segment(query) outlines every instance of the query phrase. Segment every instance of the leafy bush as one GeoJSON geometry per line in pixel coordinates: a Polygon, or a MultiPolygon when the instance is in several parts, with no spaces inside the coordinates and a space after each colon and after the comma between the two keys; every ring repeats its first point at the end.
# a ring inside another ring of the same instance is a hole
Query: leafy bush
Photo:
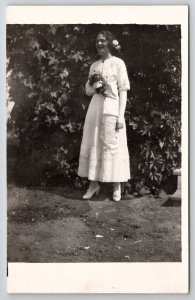
{"type": "Polygon", "coordinates": [[[78,160],[84,120],[90,99],[84,94],[84,86],[88,76],[89,65],[96,59],[95,38],[99,30],[108,29],[115,33],[122,47],[122,57],[126,63],[131,83],[131,90],[128,95],[126,114],[128,144],[130,152],[131,172],[133,176],[140,176],[150,188],[155,189],[162,185],[172,171],[180,162],[178,151],[180,146],[181,110],[181,75],[180,26],[150,25],[77,25],[7,25],[7,37],[8,81],[10,98],[15,104],[8,121],[8,131],[13,128],[19,139],[19,151],[17,167],[17,178],[26,184],[52,184],[57,177],[57,182],[80,185],[86,182],[77,177],[78,160]]]}

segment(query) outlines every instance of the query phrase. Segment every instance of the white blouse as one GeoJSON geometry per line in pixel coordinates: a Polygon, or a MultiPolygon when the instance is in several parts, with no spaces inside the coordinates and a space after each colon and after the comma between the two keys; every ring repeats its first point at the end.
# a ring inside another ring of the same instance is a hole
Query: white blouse
{"type": "MultiPolygon", "coordinates": [[[[105,60],[101,60],[96,61],[91,65],[89,73],[89,77],[95,73],[101,74],[104,79],[106,86],[104,105],[103,113],[111,115],[118,116],[119,110],[119,91],[126,90],[130,90],[130,85],[128,77],[127,70],[125,64],[123,60],[115,56],[111,56],[111,57],[105,60]]],[[[86,84],[86,94],[91,96],[95,94],[95,90],[89,84],[89,79],[86,84]]]]}

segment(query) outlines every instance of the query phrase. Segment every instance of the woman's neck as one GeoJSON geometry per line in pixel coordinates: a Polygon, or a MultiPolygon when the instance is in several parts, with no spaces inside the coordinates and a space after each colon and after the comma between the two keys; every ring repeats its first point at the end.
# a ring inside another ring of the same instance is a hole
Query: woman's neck
{"type": "Polygon", "coordinates": [[[112,55],[111,53],[108,53],[104,55],[101,55],[101,60],[105,60],[113,56],[112,55]]]}

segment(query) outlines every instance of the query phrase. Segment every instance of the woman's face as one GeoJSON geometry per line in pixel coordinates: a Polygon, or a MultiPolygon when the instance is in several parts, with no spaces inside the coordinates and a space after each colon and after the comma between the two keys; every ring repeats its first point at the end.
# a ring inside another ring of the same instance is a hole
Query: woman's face
{"type": "Polygon", "coordinates": [[[96,39],[96,46],[97,50],[101,56],[104,56],[108,54],[109,52],[110,54],[109,44],[108,40],[106,38],[103,34],[98,34],[97,38],[96,39]]]}

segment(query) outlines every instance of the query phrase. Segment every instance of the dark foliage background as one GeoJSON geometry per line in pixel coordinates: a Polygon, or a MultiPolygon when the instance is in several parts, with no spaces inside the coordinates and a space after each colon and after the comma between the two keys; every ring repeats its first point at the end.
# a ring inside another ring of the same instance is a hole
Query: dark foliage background
{"type": "Polygon", "coordinates": [[[95,38],[99,30],[106,29],[112,31],[120,42],[122,49],[122,57],[126,64],[131,83],[126,112],[126,116],[128,143],[130,154],[131,171],[133,178],[141,178],[152,191],[161,187],[170,175],[173,169],[181,163],[179,153],[181,134],[181,39],[180,26],[150,25],[102,25],[98,24],[82,25],[7,25],[7,32],[8,84],[10,88],[10,98],[15,104],[8,121],[8,130],[15,138],[15,149],[13,145],[13,139],[8,142],[8,163],[14,153],[15,158],[12,168],[8,166],[8,180],[14,177],[17,182],[27,185],[73,184],[80,187],[84,182],[77,175],[78,160],[84,120],[90,100],[84,93],[84,86],[88,76],[89,66],[97,57],[95,46],[95,38]]]}

